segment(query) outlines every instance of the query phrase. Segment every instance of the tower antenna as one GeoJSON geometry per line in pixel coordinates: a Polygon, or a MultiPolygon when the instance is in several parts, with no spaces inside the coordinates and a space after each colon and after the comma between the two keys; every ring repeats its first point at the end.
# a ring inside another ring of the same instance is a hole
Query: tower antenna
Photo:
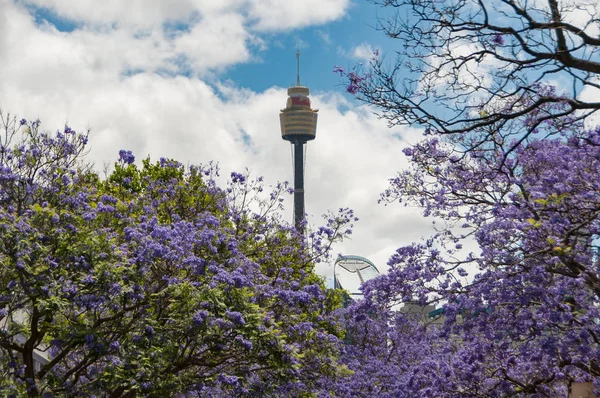
{"type": "Polygon", "coordinates": [[[296,55],[297,57],[297,86],[300,86],[300,51],[298,47],[296,55]]]}

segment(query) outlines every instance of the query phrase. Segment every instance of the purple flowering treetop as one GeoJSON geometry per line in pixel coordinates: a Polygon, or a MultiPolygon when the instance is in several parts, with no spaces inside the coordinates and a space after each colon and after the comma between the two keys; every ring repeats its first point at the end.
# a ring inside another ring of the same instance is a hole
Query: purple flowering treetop
{"type": "Polygon", "coordinates": [[[314,263],[328,254],[328,241],[339,238],[353,219],[344,212],[307,241],[279,219],[276,211],[288,187],[281,183],[265,194],[262,179],[234,173],[227,188],[219,188],[213,178],[218,169],[213,166],[186,168],[174,160],[163,159],[154,163],[145,158],[138,167],[131,151],[121,151],[113,172],[103,181],[83,163],[87,137],[68,128],[51,135],[38,130],[39,122],[2,122],[15,140],[24,132],[21,143],[3,142],[0,159],[0,389],[3,395],[56,396],[212,396],[294,396],[319,389],[322,375],[333,377],[344,369],[336,360],[340,327],[330,313],[340,305],[340,297],[324,289],[323,282],[313,271],[314,263]]]}
{"type": "Polygon", "coordinates": [[[389,260],[390,271],[364,285],[365,300],[346,309],[343,318],[348,331],[343,359],[355,373],[344,382],[332,383],[342,396],[446,397],[565,396],[568,387],[577,382],[600,382],[600,269],[598,258],[600,226],[600,129],[585,130],[581,124],[553,119],[552,124],[564,123],[559,136],[508,141],[498,138],[494,145],[481,145],[465,153],[459,143],[478,138],[482,131],[474,131],[454,142],[434,133],[418,144],[406,150],[412,166],[391,180],[390,188],[381,196],[384,203],[399,202],[421,207],[425,215],[434,218],[439,233],[424,241],[400,248],[389,260]],[[416,320],[401,311],[403,302],[437,306],[443,315],[437,320],[426,317],[416,320]]]}
{"type": "Polygon", "coordinates": [[[342,313],[349,335],[342,357],[354,373],[344,383],[332,381],[333,389],[345,396],[353,396],[449,397],[565,396],[573,383],[592,382],[600,395],[600,265],[598,251],[600,235],[600,132],[592,116],[600,107],[594,96],[600,72],[600,43],[596,8],[583,2],[567,3],[551,0],[536,3],[506,0],[472,2],[467,0],[387,0],[374,2],[396,11],[390,19],[380,19],[382,32],[400,43],[395,61],[375,56],[364,71],[335,68],[348,82],[347,90],[372,106],[391,126],[407,124],[425,127],[423,141],[405,150],[412,168],[399,172],[381,198],[385,204],[396,202],[421,208],[425,216],[432,218],[438,232],[427,239],[398,249],[388,262],[390,272],[365,284],[365,301],[351,306],[342,313]],[[438,306],[440,319],[412,319],[399,310],[406,302],[438,306]],[[563,88],[552,87],[553,81],[560,81],[563,88]],[[375,332],[381,335],[380,339],[369,338],[375,332]]]}

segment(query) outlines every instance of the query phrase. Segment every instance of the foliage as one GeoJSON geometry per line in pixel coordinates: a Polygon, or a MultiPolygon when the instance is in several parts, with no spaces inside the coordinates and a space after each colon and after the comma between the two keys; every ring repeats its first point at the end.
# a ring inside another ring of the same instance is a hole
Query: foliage
{"type": "Polygon", "coordinates": [[[265,195],[262,177],[251,181],[248,176],[233,172],[225,190],[216,186],[217,167],[185,167],[174,160],[144,161],[138,168],[130,151],[122,151],[112,173],[104,180],[83,163],[87,136],[67,128],[52,135],[39,130],[39,120],[33,123],[2,117],[7,138],[1,146],[0,203],[0,390],[3,395],[86,396],[230,396],[309,395],[319,387],[319,375],[333,375],[342,369],[336,362],[339,327],[331,314],[341,301],[334,291],[327,293],[312,266],[327,256],[330,241],[339,238],[351,219],[347,211],[330,220],[332,224],[314,232],[308,242],[276,216],[288,186],[280,183],[265,195]],[[34,367],[34,357],[46,357],[39,368],[34,367]],[[11,147],[10,140],[17,138],[23,132],[23,141],[11,147]]]}
{"type": "Polygon", "coordinates": [[[389,37],[400,40],[399,59],[390,66],[384,56],[373,57],[370,70],[334,70],[349,79],[348,91],[374,106],[393,125],[407,123],[425,126],[425,139],[405,150],[412,166],[390,180],[390,187],[381,196],[382,203],[398,202],[423,209],[424,216],[433,218],[437,233],[425,240],[398,249],[388,262],[388,273],[364,285],[365,300],[343,311],[348,334],[342,358],[355,373],[343,381],[332,381],[334,390],[345,396],[446,397],[564,396],[574,382],[593,382],[600,390],[600,263],[597,256],[600,233],[600,130],[590,116],[599,108],[596,102],[586,101],[581,92],[598,88],[598,13],[589,2],[529,2],[498,0],[487,2],[462,0],[434,1],[387,0],[379,3],[399,11],[380,26],[389,37]],[[401,310],[412,302],[440,308],[441,318],[411,317],[401,310]],[[571,84],[567,90],[552,87],[553,79],[571,84]]]}
{"type": "Polygon", "coordinates": [[[384,202],[400,201],[423,207],[425,214],[435,218],[439,232],[425,241],[400,248],[390,259],[388,273],[364,284],[365,300],[345,309],[344,320],[348,333],[342,358],[355,373],[344,382],[338,381],[335,388],[341,396],[448,397],[564,396],[569,385],[577,381],[600,381],[600,271],[598,259],[598,237],[600,233],[600,129],[579,133],[581,126],[573,125],[571,129],[564,129],[562,138],[531,140],[519,146],[508,159],[491,151],[473,150],[465,154],[434,136],[405,151],[414,166],[391,180],[391,187],[381,196],[384,202]],[[426,316],[417,320],[402,312],[402,305],[416,301],[421,306],[438,304],[444,316],[436,322],[426,316]]]}

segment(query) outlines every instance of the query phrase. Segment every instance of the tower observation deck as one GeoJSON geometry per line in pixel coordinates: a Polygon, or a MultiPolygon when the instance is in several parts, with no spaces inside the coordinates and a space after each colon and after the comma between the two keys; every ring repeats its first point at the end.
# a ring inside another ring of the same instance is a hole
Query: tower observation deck
{"type": "Polygon", "coordinates": [[[304,197],[304,172],[305,154],[304,147],[307,142],[315,139],[316,135],[317,119],[317,110],[312,110],[309,95],[309,88],[300,85],[299,50],[296,55],[297,59],[298,68],[296,85],[289,88],[286,108],[281,110],[280,115],[281,134],[283,139],[290,142],[293,147],[294,191],[294,223],[296,229],[300,231],[305,212],[304,197]]]}

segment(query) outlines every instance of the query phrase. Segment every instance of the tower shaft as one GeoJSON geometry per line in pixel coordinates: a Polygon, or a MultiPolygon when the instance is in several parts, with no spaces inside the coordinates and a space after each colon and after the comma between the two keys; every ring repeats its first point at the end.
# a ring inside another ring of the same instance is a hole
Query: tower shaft
{"type": "Polygon", "coordinates": [[[293,143],[294,149],[294,224],[297,230],[301,231],[305,212],[304,195],[304,142],[299,142],[297,141],[293,143]]]}

